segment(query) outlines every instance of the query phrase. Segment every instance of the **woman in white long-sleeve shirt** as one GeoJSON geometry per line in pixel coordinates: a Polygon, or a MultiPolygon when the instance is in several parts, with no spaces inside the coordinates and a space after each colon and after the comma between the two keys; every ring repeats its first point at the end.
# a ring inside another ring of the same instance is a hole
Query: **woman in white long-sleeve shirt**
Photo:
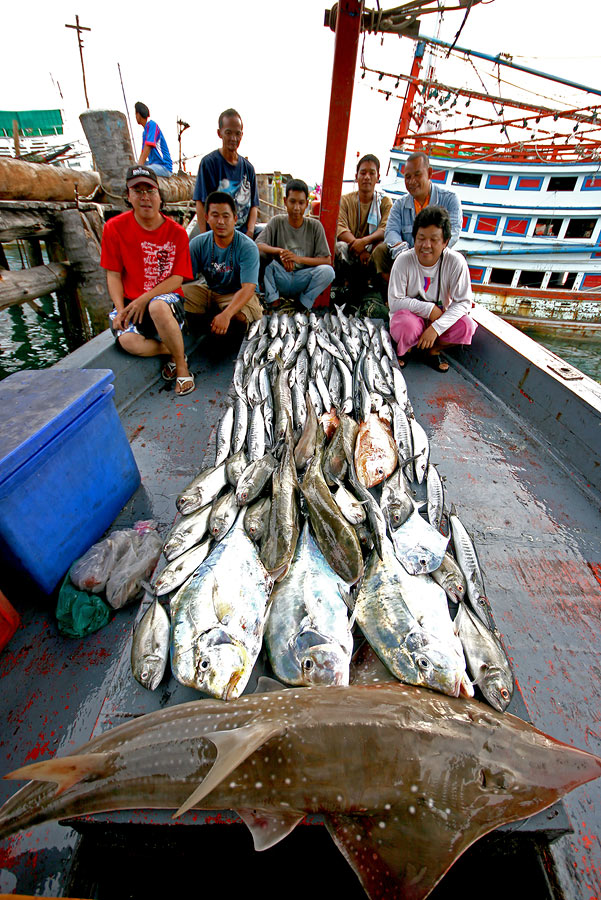
{"type": "Polygon", "coordinates": [[[403,366],[405,354],[414,347],[424,352],[426,361],[439,371],[448,371],[448,363],[440,358],[441,347],[459,344],[470,344],[477,326],[471,317],[472,293],[469,271],[465,258],[459,253],[447,247],[451,234],[451,226],[448,213],[443,207],[427,206],[416,216],[413,227],[414,247],[398,255],[394,263],[389,281],[388,300],[391,317],[390,332],[397,345],[397,351],[403,366]]]}

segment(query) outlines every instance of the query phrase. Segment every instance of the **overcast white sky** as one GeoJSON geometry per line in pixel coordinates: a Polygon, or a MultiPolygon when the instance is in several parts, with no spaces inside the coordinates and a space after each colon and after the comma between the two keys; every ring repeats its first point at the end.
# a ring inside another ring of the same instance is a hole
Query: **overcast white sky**
{"type": "MultiPolygon", "coordinates": [[[[0,104],[3,109],[64,108],[67,137],[79,134],[77,116],[85,107],[76,32],[64,27],[79,15],[81,24],[92,28],[84,36],[84,59],[91,107],[125,109],[118,69],[120,63],[138,153],[142,130],[134,123],[133,106],[137,99],[144,101],[166,135],[173,157],[177,161],[177,117],[191,124],[183,136],[183,155],[204,154],[218,146],[217,119],[220,110],[234,105],[244,119],[244,137],[240,150],[262,172],[278,169],[314,183],[322,180],[335,35],[322,24],[328,0],[210,0],[176,4],[77,0],[32,0],[26,3],[3,4],[3,89],[0,104]]],[[[522,63],[600,88],[599,11],[597,0],[574,0],[569,9],[554,0],[494,0],[474,6],[459,40],[459,45],[493,54],[508,52],[522,63]]],[[[377,87],[394,88],[394,83],[370,74],[362,80],[357,73],[345,176],[353,176],[357,155],[372,152],[381,158],[384,170],[400,112],[401,100],[386,100],[377,87]]],[[[405,38],[366,36],[365,63],[374,69],[409,73],[415,43],[405,38]]],[[[445,13],[439,37],[451,41],[463,19],[463,12],[445,13]]],[[[423,19],[422,34],[436,33],[436,15],[428,15],[423,19]]],[[[524,84],[524,77],[505,69],[507,79],[516,85],[524,84]]],[[[557,97],[569,94],[566,88],[545,86],[544,90],[557,97]]],[[[459,69],[453,80],[445,73],[451,85],[465,83],[459,69]]],[[[197,172],[198,158],[187,163],[188,171],[197,172]]],[[[506,85],[507,95],[515,96],[519,89],[506,85]]],[[[394,0],[380,0],[383,9],[394,5],[394,0]]]]}

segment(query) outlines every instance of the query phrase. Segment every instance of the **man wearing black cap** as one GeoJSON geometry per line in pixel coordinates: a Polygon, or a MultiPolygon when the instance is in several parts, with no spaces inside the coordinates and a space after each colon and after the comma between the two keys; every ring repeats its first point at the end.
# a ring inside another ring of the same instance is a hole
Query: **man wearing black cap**
{"type": "Polygon", "coordinates": [[[194,391],[194,378],[188,370],[181,330],[184,320],[182,282],[192,277],[188,238],[184,229],[161,213],[162,200],[155,171],[145,166],[138,165],[130,168],[126,176],[126,202],[130,210],[109,220],[105,225],[102,242],[101,265],[107,272],[107,286],[114,308],[109,315],[111,329],[120,346],[129,353],[140,356],[166,355],[168,359],[162,369],[163,379],[176,381],[175,394],[180,397],[194,391]]]}

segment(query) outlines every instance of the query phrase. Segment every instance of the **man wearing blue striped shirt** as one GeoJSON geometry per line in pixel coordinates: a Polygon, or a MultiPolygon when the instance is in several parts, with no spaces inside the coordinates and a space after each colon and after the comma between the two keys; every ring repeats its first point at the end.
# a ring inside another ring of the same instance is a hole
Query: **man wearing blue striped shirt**
{"type": "Polygon", "coordinates": [[[137,123],[143,127],[142,148],[138,161],[139,165],[144,165],[151,169],[158,175],[164,177],[170,177],[173,173],[173,165],[166,141],[157,123],[150,119],[148,106],[138,100],[135,105],[135,114],[137,123]]]}

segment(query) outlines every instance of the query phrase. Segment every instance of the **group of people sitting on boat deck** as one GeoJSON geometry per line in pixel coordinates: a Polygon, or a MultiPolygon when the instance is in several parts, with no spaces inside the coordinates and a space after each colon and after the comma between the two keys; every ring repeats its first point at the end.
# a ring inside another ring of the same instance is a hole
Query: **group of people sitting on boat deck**
{"type": "MultiPolygon", "coordinates": [[[[162,202],[156,170],[139,162],[126,173],[126,202],[131,210],[107,221],[103,235],[101,265],[107,272],[107,285],[114,307],[109,317],[113,334],[122,348],[133,355],[169,357],[162,368],[163,379],[175,381],[175,395],[182,396],[195,390],[194,376],[188,370],[181,329],[187,317],[190,326],[206,328],[216,336],[243,334],[251,322],[293,297],[308,310],[336,276],[322,223],[306,216],[309,188],[298,178],[286,183],[285,214],[274,216],[261,231],[257,226],[258,196],[254,167],[236,152],[243,136],[241,116],[231,108],[220,115],[218,133],[223,146],[201,159],[194,195],[200,233],[189,242],[185,230],[162,213],[162,202]],[[262,306],[257,291],[262,258],[264,266],[264,297],[262,306]]],[[[391,333],[397,344],[401,365],[412,346],[426,353],[429,363],[442,372],[449,368],[438,352],[445,345],[470,343],[476,327],[470,316],[472,300],[469,272],[464,257],[449,248],[457,239],[461,226],[461,208],[457,196],[432,184],[428,157],[418,152],[409,157],[404,169],[408,194],[394,203],[375,190],[379,177],[379,160],[370,154],[359,160],[356,177],[358,190],[341,198],[336,247],[336,267],[341,281],[367,286],[370,278],[388,299],[391,333]]],[[[146,130],[150,121],[147,108],[137,111],[136,116],[146,130]]]]}

